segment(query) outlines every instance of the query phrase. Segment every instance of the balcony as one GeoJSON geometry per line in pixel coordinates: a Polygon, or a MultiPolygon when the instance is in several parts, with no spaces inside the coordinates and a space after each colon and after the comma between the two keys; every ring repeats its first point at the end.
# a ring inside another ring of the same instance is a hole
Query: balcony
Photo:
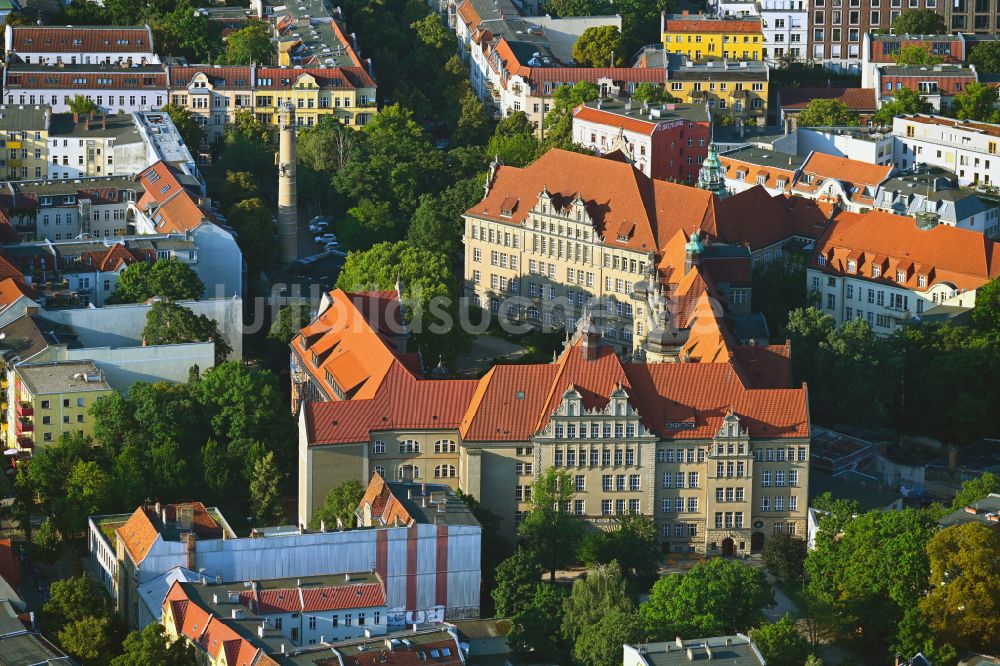
{"type": "Polygon", "coordinates": [[[34,448],[34,441],[29,437],[17,437],[17,448],[24,450],[30,450],[34,448]]]}
{"type": "Polygon", "coordinates": [[[20,402],[17,405],[17,415],[20,417],[33,417],[33,408],[30,403],[20,402]]]}

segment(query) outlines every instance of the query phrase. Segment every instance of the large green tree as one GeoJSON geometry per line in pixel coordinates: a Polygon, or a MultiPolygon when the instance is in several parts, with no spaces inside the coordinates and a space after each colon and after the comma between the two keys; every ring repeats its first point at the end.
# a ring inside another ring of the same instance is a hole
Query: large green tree
{"type": "Polygon", "coordinates": [[[190,150],[195,151],[205,143],[205,131],[197,122],[193,113],[185,107],[179,106],[172,104],[166,104],[162,110],[167,113],[176,127],[184,143],[188,146],[190,150]]]}
{"type": "Polygon", "coordinates": [[[670,575],[660,579],[654,584],[648,600],[640,606],[640,611],[650,635],[661,640],[668,640],[674,637],[693,638],[745,631],[761,622],[763,607],[774,604],[774,594],[762,571],[730,559],[716,558],[696,565],[686,573],[670,575]]]}
{"type": "Polygon", "coordinates": [[[268,23],[261,21],[248,21],[245,26],[229,34],[225,39],[225,52],[223,58],[226,64],[235,65],[247,65],[251,64],[268,65],[274,60],[275,47],[271,42],[268,23]]]}
{"type": "Polygon", "coordinates": [[[586,564],[617,562],[626,574],[649,584],[657,574],[659,562],[661,558],[660,539],[654,521],[647,516],[634,514],[619,518],[616,528],[591,532],[584,538],[580,551],[580,557],[586,564]]]}
{"type": "Polygon", "coordinates": [[[542,151],[551,148],[574,149],[574,144],[572,138],[572,110],[583,103],[597,100],[600,95],[600,89],[593,83],[580,81],[574,84],[565,84],[555,89],[552,96],[552,108],[543,120],[544,132],[544,138],[542,144],[542,151]]]}
{"type": "Polygon", "coordinates": [[[816,549],[811,551],[806,561],[809,594],[830,604],[835,612],[835,618],[843,630],[857,633],[857,642],[869,649],[885,648],[891,643],[905,609],[916,605],[926,589],[929,572],[926,545],[934,531],[934,521],[923,511],[907,509],[900,511],[883,512],[873,511],[852,518],[841,515],[822,519],[816,538],[816,549]]]}
{"type": "Polygon", "coordinates": [[[449,257],[461,257],[465,221],[462,215],[482,198],[483,188],[479,179],[465,179],[458,182],[437,194],[429,193],[421,196],[419,205],[414,212],[408,231],[407,242],[411,247],[417,247],[449,257]]]}
{"type": "Polygon", "coordinates": [[[284,512],[280,489],[280,472],[275,464],[273,452],[268,452],[255,462],[249,488],[252,510],[256,521],[263,526],[269,526],[279,524],[284,520],[284,512]]]}
{"type": "Polygon", "coordinates": [[[971,315],[974,328],[983,333],[994,335],[1000,335],[1000,278],[994,278],[981,287],[976,292],[976,301],[971,315]]]}
{"type": "Polygon", "coordinates": [[[275,250],[273,221],[274,217],[271,210],[262,198],[254,198],[240,201],[229,208],[227,220],[237,232],[237,241],[249,265],[257,269],[266,269],[274,262],[275,250]]]}
{"type": "Polygon", "coordinates": [[[787,584],[797,584],[802,580],[804,573],[804,564],[807,553],[805,541],[787,533],[779,533],[767,540],[762,551],[762,560],[766,568],[777,580],[787,584]]]}
{"type": "Polygon", "coordinates": [[[589,569],[585,577],[574,582],[572,590],[564,605],[562,624],[562,633],[568,644],[575,645],[586,628],[596,623],[605,613],[615,610],[630,612],[634,611],[634,605],[626,592],[626,582],[621,568],[615,560],[608,564],[595,566],[589,569]]]}
{"type": "Polygon", "coordinates": [[[574,60],[582,67],[612,67],[624,65],[624,56],[622,42],[622,34],[617,26],[606,25],[587,28],[576,41],[572,51],[574,60]]]}
{"type": "Polygon", "coordinates": [[[227,214],[234,205],[242,201],[256,199],[261,197],[261,190],[259,181],[255,175],[246,171],[227,171],[223,180],[218,189],[218,203],[221,210],[227,214]]]}
{"type": "Polygon", "coordinates": [[[123,303],[143,302],[155,296],[171,301],[184,300],[199,300],[204,294],[205,288],[203,282],[189,265],[175,259],[162,259],[151,263],[141,261],[131,264],[121,273],[113,296],[115,301],[123,303]]]}
{"type": "Polygon", "coordinates": [[[896,65],[914,67],[938,65],[944,59],[940,56],[933,54],[928,46],[916,44],[912,45],[902,45],[899,51],[894,57],[896,65]]]}
{"type": "Polygon", "coordinates": [[[206,15],[196,13],[193,5],[187,0],[178,0],[172,11],[152,16],[154,38],[157,53],[185,57],[194,62],[212,62],[221,50],[221,26],[210,21],[206,15]]]}
{"type": "Polygon", "coordinates": [[[85,616],[67,623],[56,633],[57,641],[66,653],[87,665],[105,663],[104,659],[113,648],[114,638],[112,620],[109,615],[105,614],[100,616],[85,616]]]}
{"type": "Polygon", "coordinates": [[[96,103],[87,96],[76,94],[69,102],[68,106],[70,111],[81,116],[89,114],[98,114],[100,110],[96,103]]]}
{"type": "Polygon", "coordinates": [[[170,640],[161,624],[154,622],[142,629],[129,632],[122,645],[123,653],[113,658],[109,666],[195,666],[199,663],[197,651],[193,645],[186,640],[170,640]]]}
{"type": "Polygon", "coordinates": [[[535,134],[535,129],[532,123],[523,111],[517,111],[502,119],[498,124],[486,147],[486,156],[491,159],[498,159],[502,164],[518,167],[524,167],[531,163],[538,155],[540,146],[535,134]]]}
{"type": "Polygon", "coordinates": [[[979,74],[997,73],[1000,72],[1000,42],[994,41],[983,41],[973,47],[968,57],[968,63],[974,65],[979,74]]]}
{"type": "Polygon", "coordinates": [[[896,90],[892,100],[884,103],[880,109],[873,115],[873,121],[881,125],[891,125],[895,116],[907,114],[928,113],[933,110],[932,105],[921,97],[917,92],[907,88],[896,90]]]}
{"type": "Polygon", "coordinates": [[[357,480],[349,480],[334,486],[325,497],[323,505],[316,510],[309,523],[310,529],[317,529],[324,525],[329,529],[336,529],[340,524],[346,529],[354,528],[356,521],[355,514],[365,490],[357,480]]]}
{"type": "Polygon", "coordinates": [[[1000,476],[988,471],[977,477],[965,481],[953,499],[951,510],[956,511],[973,504],[993,493],[1000,493],[1000,476]]]}
{"type": "Polygon", "coordinates": [[[502,618],[512,617],[528,607],[531,603],[544,570],[533,552],[519,547],[512,555],[498,565],[496,575],[496,585],[491,592],[494,603],[496,616],[502,618]]]}
{"type": "Polygon", "coordinates": [[[508,644],[514,655],[536,661],[551,663],[565,663],[569,657],[567,646],[560,633],[562,610],[566,595],[563,589],[554,584],[539,583],[535,588],[535,592],[530,604],[512,617],[512,627],[507,637],[508,644]]]}
{"type": "Polygon", "coordinates": [[[555,581],[556,570],[575,561],[577,547],[583,535],[584,525],[581,519],[567,510],[575,494],[572,475],[567,470],[550,467],[543,472],[534,483],[530,510],[519,527],[519,532],[549,572],[551,582],[555,581]]]}
{"type": "Polygon", "coordinates": [[[619,666],[622,662],[622,646],[626,644],[635,644],[641,642],[646,634],[643,619],[635,612],[615,608],[600,615],[595,622],[589,625],[582,630],[573,646],[573,655],[576,662],[585,666],[619,666]]]}
{"type": "Polygon", "coordinates": [[[97,581],[87,574],[82,574],[78,576],[56,580],[50,585],[50,595],[42,609],[42,618],[46,626],[55,629],[60,629],[69,624],[88,617],[107,617],[110,613],[110,598],[97,581]]]}
{"type": "Polygon", "coordinates": [[[581,16],[595,16],[613,14],[612,6],[609,0],[548,0],[543,5],[544,11],[560,17],[581,16]]]}
{"type": "Polygon", "coordinates": [[[892,25],[893,31],[897,34],[922,35],[940,35],[948,33],[942,14],[930,9],[909,9],[904,11],[894,20],[892,25]]]}
{"type": "Polygon", "coordinates": [[[142,337],[146,344],[153,345],[214,341],[217,363],[225,359],[232,350],[220,332],[215,322],[204,315],[197,315],[188,308],[168,301],[156,301],[147,314],[146,324],[142,333],[142,337]]]}
{"type": "Polygon", "coordinates": [[[1000,112],[995,108],[998,101],[998,89],[977,82],[968,84],[964,91],[954,96],[952,100],[951,111],[952,115],[960,120],[968,120],[988,122],[994,122],[1000,119],[1000,112]]]}
{"type": "Polygon", "coordinates": [[[836,99],[814,98],[806,106],[795,118],[798,126],[804,127],[827,126],[854,126],[860,124],[857,114],[850,110],[844,102],[836,99]]]}
{"type": "Polygon", "coordinates": [[[974,522],[949,527],[935,534],[926,545],[930,566],[930,589],[926,597],[920,600],[919,606],[939,641],[952,645],[960,650],[993,655],[1000,650],[1000,578],[997,574],[1000,563],[1000,534],[983,523],[974,522]]]}
{"type": "Polygon", "coordinates": [[[750,631],[749,635],[751,639],[758,648],[769,666],[802,666],[810,654],[810,647],[796,627],[793,619],[787,613],[777,623],[766,623],[750,631]]]}

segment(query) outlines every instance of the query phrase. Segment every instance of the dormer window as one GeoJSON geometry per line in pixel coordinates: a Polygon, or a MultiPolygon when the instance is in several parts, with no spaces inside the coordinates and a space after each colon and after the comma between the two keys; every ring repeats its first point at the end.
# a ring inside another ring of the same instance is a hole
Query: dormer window
{"type": "Polygon", "coordinates": [[[922,288],[926,288],[927,284],[927,277],[924,275],[919,275],[917,279],[918,287],[922,288]]]}
{"type": "Polygon", "coordinates": [[[906,281],[906,277],[904,271],[897,271],[896,274],[896,279],[897,283],[903,283],[906,281]]]}
{"type": "Polygon", "coordinates": [[[857,269],[857,262],[854,260],[848,260],[847,264],[847,268],[848,272],[852,273],[856,273],[857,269]]]}
{"type": "Polygon", "coordinates": [[[881,276],[881,266],[877,265],[873,265],[872,268],[872,277],[877,278],[881,276]]]}
{"type": "Polygon", "coordinates": [[[821,254],[817,258],[817,262],[819,266],[825,266],[827,262],[826,256],[821,254]]]}

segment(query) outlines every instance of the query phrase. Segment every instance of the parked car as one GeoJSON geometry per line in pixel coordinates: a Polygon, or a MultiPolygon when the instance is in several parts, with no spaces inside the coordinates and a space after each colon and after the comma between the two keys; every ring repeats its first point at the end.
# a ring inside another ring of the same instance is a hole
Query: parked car
{"type": "Polygon", "coordinates": [[[318,216],[311,219],[308,228],[311,232],[316,233],[327,230],[330,226],[330,222],[326,217],[318,216]]]}
{"type": "Polygon", "coordinates": [[[334,234],[330,233],[325,233],[327,234],[322,234],[315,237],[315,243],[321,244],[336,243],[337,240],[334,234]]]}
{"type": "Polygon", "coordinates": [[[339,244],[335,241],[334,241],[327,243],[324,247],[324,251],[329,252],[333,250],[337,250],[339,246],[339,244]]]}

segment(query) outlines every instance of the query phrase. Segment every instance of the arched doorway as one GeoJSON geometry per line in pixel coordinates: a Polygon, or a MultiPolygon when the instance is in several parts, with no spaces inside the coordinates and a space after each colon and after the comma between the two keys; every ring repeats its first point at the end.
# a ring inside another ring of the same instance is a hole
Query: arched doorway
{"type": "Polygon", "coordinates": [[[726,537],[721,543],[721,549],[723,557],[732,557],[735,553],[735,546],[734,542],[732,538],[726,537]]]}
{"type": "Polygon", "coordinates": [[[764,533],[759,531],[752,533],[751,538],[751,552],[759,552],[763,548],[764,540],[764,533]]]}

